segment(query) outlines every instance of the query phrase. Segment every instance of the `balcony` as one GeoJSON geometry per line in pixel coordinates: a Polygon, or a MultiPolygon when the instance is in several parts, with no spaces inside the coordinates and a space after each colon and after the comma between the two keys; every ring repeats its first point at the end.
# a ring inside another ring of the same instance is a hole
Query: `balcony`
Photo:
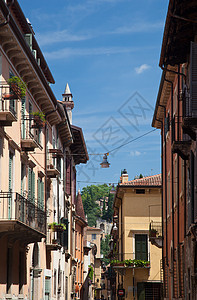
{"type": "Polygon", "coordinates": [[[26,244],[39,241],[45,236],[46,232],[46,213],[41,209],[30,199],[26,198],[21,195],[17,193],[9,192],[2,192],[1,190],[0,195],[0,236],[7,236],[14,241],[15,240],[19,240],[26,244]]]}
{"type": "Polygon", "coordinates": [[[60,176],[61,166],[60,159],[63,155],[62,151],[59,149],[50,149],[48,150],[47,159],[47,176],[50,178],[56,178],[59,174],[60,176]]]}
{"type": "Polygon", "coordinates": [[[175,153],[179,154],[180,156],[183,160],[187,160],[189,156],[189,154],[191,143],[191,139],[190,141],[184,140],[186,141],[174,141],[172,145],[172,152],[175,153]]]}
{"type": "Polygon", "coordinates": [[[53,251],[61,249],[60,239],[58,235],[58,232],[53,231],[48,228],[47,231],[47,235],[46,246],[48,251],[53,251]]]}
{"type": "Polygon", "coordinates": [[[150,269],[150,253],[146,253],[148,254],[143,257],[141,257],[136,253],[122,253],[118,254],[115,254],[111,260],[110,263],[114,270],[122,274],[123,276],[125,273],[126,269],[150,269]]]}
{"type": "Polygon", "coordinates": [[[183,132],[191,137],[191,139],[196,140],[197,119],[197,116],[195,103],[195,99],[192,100],[191,95],[189,95],[188,91],[185,90],[182,96],[183,102],[183,120],[182,124],[183,132]]]}
{"type": "Polygon", "coordinates": [[[149,234],[149,239],[152,245],[154,245],[159,248],[162,248],[162,224],[161,222],[157,222],[151,221],[150,225],[149,234]]]}
{"type": "Polygon", "coordinates": [[[36,147],[37,148],[42,148],[40,144],[41,140],[40,139],[41,132],[41,128],[36,128],[34,127],[34,123],[33,116],[23,116],[21,124],[21,147],[23,151],[34,151],[36,147]]]}
{"type": "Polygon", "coordinates": [[[9,85],[5,82],[4,83],[0,83],[0,126],[12,126],[12,123],[17,121],[17,101],[18,97],[11,89],[9,85]]]}
{"type": "Polygon", "coordinates": [[[48,251],[52,251],[60,249],[62,247],[64,247],[64,250],[68,249],[68,220],[64,218],[63,219],[64,222],[60,224],[54,223],[48,224],[47,235],[47,240],[46,244],[47,248],[48,251]]]}

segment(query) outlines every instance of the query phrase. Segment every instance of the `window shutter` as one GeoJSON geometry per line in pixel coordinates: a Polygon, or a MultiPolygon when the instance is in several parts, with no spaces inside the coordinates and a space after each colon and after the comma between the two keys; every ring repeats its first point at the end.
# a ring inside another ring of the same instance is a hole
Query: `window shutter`
{"type": "Polygon", "coordinates": [[[71,195],[71,163],[70,158],[66,158],[66,191],[68,195],[71,195]]]}
{"type": "Polygon", "coordinates": [[[166,136],[168,132],[170,128],[169,129],[170,125],[169,127],[169,120],[170,122],[169,117],[169,112],[166,118],[165,116],[164,125],[164,132],[166,136]]]}
{"type": "Polygon", "coordinates": [[[28,200],[31,201],[31,170],[32,172],[31,168],[28,168],[28,200]]]}
{"type": "Polygon", "coordinates": [[[45,182],[41,181],[41,209],[44,210],[44,183],[45,182]]]}
{"type": "Polygon", "coordinates": [[[35,203],[35,174],[32,170],[32,202],[35,203]]]}
{"type": "Polygon", "coordinates": [[[22,119],[21,134],[22,138],[25,139],[25,119],[24,121],[25,113],[26,101],[25,96],[22,100],[21,107],[21,115],[22,119]]]}
{"type": "Polygon", "coordinates": [[[37,194],[38,200],[38,206],[40,209],[41,203],[41,185],[40,178],[38,178],[37,183],[37,190],[38,196],[37,194]]]}
{"type": "Polygon", "coordinates": [[[140,234],[136,234],[135,237],[135,259],[147,260],[148,258],[148,254],[147,249],[148,251],[147,242],[147,235],[140,234]]]}
{"type": "Polygon", "coordinates": [[[31,50],[32,50],[32,34],[25,34],[24,37],[31,50]]]}
{"type": "Polygon", "coordinates": [[[65,247],[66,250],[68,250],[68,219],[65,219],[64,223],[66,226],[66,231],[65,229],[62,233],[62,246],[65,247]]]}
{"type": "Polygon", "coordinates": [[[76,205],[76,171],[75,169],[73,177],[74,177],[73,181],[74,179],[74,202],[76,205]]]}
{"type": "Polygon", "coordinates": [[[197,116],[197,43],[191,42],[190,47],[190,105],[191,115],[193,116],[197,116]]]}
{"type": "Polygon", "coordinates": [[[13,190],[12,189],[12,169],[13,155],[10,151],[9,154],[9,191],[13,190]]]}

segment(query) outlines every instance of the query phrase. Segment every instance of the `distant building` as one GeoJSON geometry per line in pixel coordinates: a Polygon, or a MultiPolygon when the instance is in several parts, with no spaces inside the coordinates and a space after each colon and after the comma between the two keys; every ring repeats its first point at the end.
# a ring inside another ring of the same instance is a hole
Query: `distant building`
{"type": "MultiPolygon", "coordinates": [[[[128,175],[125,169],[121,177],[120,183],[117,185],[114,203],[114,222],[112,230],[113,241],[111,244],[111,264],[112,268],[116,273],[116,280],[112,279],[110,288],[112,299],[117,299],[117,293],[119,289],[123,289],[128,299],[150,299],[161,299],[162,285],[162,274],[161,263],[162,253],[160,240],[162,240],[161,221],[161,175],[156,175],[130,181],[128,181],[128,175]],[[152,245],[152,234],[154,230],[156,234],[152,245]],[[152,227],[152,233],[150,230],[152,227]]],[[[110,276],[114,276],[112,270],[108,269],[108,277],[110,281],[110,276]]]]}

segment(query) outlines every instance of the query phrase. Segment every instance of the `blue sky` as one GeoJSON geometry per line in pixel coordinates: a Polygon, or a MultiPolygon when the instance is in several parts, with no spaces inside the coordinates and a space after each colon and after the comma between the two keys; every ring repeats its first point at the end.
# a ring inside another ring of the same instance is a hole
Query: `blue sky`
{"type": "MultiPolygon", "coordinates": [[[[73,112],[73,124],[82,127],[89,153],[104,153],[153,129],[151,123],[161,75],[161,71],[158,66],[164,25],[168,4],[167,0],[76,0],[41,1],[19,0],[25,15],[31,22],[39,44],[47,61],[56,82],[52,88],[58,100],[61,96],[68,81],[75,104],[73,112]]],[[[160,173],[160,132],[157,130],[149,135],[133,142],[110,154],[108,158],[111,165],[109,169],[100,169],[101,157],[90,155],[90,160],[87,165],[78,166],[78,180],[88,182],[78,184],[80,188],[92,182],[118,182],[121,169],[127,168],[130,181],[138,174],[148,175],[160,173]]]]}

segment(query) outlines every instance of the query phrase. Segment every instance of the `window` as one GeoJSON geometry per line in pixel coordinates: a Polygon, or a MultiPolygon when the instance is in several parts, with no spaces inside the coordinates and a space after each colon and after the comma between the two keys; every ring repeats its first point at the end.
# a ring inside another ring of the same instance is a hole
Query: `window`
{"type": "Polygon", "coordinates": [[[136,189],[136,194],[145,194],[145,189],[136,189]]]}
{"type": "Polygon", "coordinates": [[[38,206],[42,211],[44,208],[44,183],[41,178],[38,178],[37,186],[38,188],[37,194],[38,196],[37,195],[38,202],[38,206]]]}
{"type": "Polygon", "coordinates": [[[135,259],[148,260],[148,247],[147,238],[147,234],[136,234],[135,237],[135,259]]]}
{"type": "Polygon", "coordinates": [[[35,201],[35,174],[32,168],[29,168],[28,173],[28,196],[29,202],[30,200],[33,204],[35,201]]]}
{"type": "Polygon", "coordinates": [[[92,234],[92,240],[96,240],[96,234],[92,234]]]}

